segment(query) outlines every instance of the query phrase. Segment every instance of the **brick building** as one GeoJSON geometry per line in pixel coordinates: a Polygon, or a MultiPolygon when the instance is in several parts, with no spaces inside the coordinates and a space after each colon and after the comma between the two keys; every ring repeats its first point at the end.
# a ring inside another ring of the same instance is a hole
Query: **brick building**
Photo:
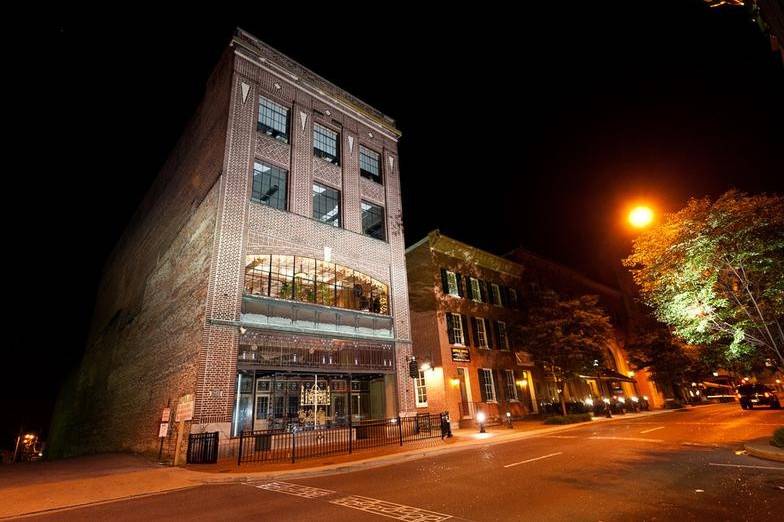
{"type": "Polygon", "coordinates": [[[519,292],[523,285],[523,267],[514,262],[460,242],[434,231],[406,250],[412,334],[417,362],[431,368],[420,371],[415,383],[417,407],[423,410],[449,411],[453,424],[471,424],[480,410],[492,419],[502,417],[508,412],[516,418],[537,411],[537,402],[531,375],[533,363],[529,355],[522,350],[517,329],[521,317],[519,292]]]}
{"type": "Polygon", "coordinates": [[[411,350],[397,149],[399,133],[393,120],[243,31],[238,29],[208,81],[203,101],[106,264],[87,347],[79,375],[66,385],[52,425],[53,453],[62,455],[109,450],[157,452],[162,409],[172,408],[172,424],[164,441],[167,450],[187,433],[218,430],[223,441],[243,429],[328,424],[414,412],[413,382],[401,371],[411,350]]]}
{"type": "Polygon", "coordinates": [[[623,349],[628,315],[621,292],[591,280],[568,268],[520,249],[501,257],[463,243],[434,231],[406,250],[414,354],[422,368],[415,382],[417,408],[433,411],[449,411],[453,423],[465,426],[474,423],[477,412],[482,411],[491,419],[503,419],[507,411],[514,417],[539,412],[541,408],[556,408],[558,394],[552,377],[541,372],[525,349],[525,339],[519,328],[526,320],[526,311],[530,297],[545,289],[553,290],[563,297],[597,294],[615,329],[615,335],[607,339],[605,364],[598,379],[593,374],[571,379],[565,385],[565,399],[581,403],[588,398],[647,396],[654,408],[663,405],[662,395],[645,371],[631,369],[623,349]]]}

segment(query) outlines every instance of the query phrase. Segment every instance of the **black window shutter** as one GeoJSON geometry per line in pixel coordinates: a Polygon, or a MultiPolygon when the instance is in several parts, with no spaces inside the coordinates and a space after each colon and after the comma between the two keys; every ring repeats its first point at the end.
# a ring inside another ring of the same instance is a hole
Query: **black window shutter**
{"type": "Polygon", "coordinates": [[[442,289],[444,294],[448,294],[449,292],[447,276],[447,272],[445,268],[441,268],[441,273],[442,289]]]}
{"type": "Polygon", "coordinates": [[[494,322],[494,333],[496,341],[497,346],[499,349],[503,349],[507,348],[502,344],[502,341],[500,333],[500,327],[498,321],[494,322]]]}
{"type": "Polygon", "coordinates": [[[508,288],[505,286],[501,286],[500,289],[501,304],[505,307],[508,307],[508,288]]]}
{"type": "Polygon", "coordinates": [[[487,342],[487,347],[492,349],[494,345],[493,344],[493,337],[492,332],[493,328],[492,327],[493,321],[489,319],[485,319],[485,334],[487,342]]]}
{"type": "Polygon", "coordinates": [[[477,326],[478,320],[472,316],[471,321],[473,340],[473,345],[476,347],[480,347],[477,328],[478,328],[478,324],[477,326]]]}
{"type": "Polygon", "coordinates": [[[446,313],[446,317],[447,331],[449,344],[454,344],[455,342],[453,326],[453,318],[451,313],[446,313]]]}
{"type": "Polygon", "coordinates": [[[485,303],[489,302],[488,300],[487,283],[484,281],[480,281],[480,301],[485,302],[485,303]]]}
{"type": "Polygon", "coordinates": [[[471,280],[470,276],[465,278],[466,284],[466,296],[469,300],[474,298],[473,294],[473,290],[471,284],[471,280]]]}
{"type": "Polygon", "coordinates": [[[486,383],[485,374],[484,370],[480,368],[478,371],[478,376],[479,384],[480,388],[481,402],[487,402],[488,399],[486,391],[486,383]]]}
{"type": "Polygon", "coordinates": [[[461,317],[463,337],[463,344],[467,346],[471,345],[470,344],[469,339],[469,333],[467,316],[461,313],[460,317],[461,317]]]}
{"type": "Polygon", "coordinates": [[[463,297],[464,293],[463,290],[462,281],[462,277],[460,274],[456,274],[456,280],[457,286],[458,296],[463,297]]]}
{"type": "Polygon", "coordinates": [[[488,301],[492,304],[496,304],[497,302],[497,297],[496,290],[491,283],[487,283],[488,289],[489,299],[488,301]]]}
{"type": "Polygon", "coordinates": [[[500,386],[500,371],[496,370],[492,370],[493,374],[494,388],[496,397],[497,398],[495,399],[500,401],[501,396],[499,392],[500,386]]]}

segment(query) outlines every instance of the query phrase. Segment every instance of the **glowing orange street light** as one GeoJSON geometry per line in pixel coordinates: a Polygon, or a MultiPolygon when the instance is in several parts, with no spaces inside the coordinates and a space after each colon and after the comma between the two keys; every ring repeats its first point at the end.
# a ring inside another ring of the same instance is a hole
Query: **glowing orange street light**
{"type": "Polygon", "coordinates": [[[653,220],[654,214],[651,208],[646,206],[637,206],[631,210],[628,215],[628,220],[631,226],[635,228],[644,228],[651,224],[653,220]]]}

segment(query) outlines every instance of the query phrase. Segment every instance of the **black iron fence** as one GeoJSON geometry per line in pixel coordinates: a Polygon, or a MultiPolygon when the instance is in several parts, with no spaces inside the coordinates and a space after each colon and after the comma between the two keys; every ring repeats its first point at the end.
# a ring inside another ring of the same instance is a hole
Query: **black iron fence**
{"type": "Polygon", "coordinates": [[[244,431],[240,433],[237,455],[237,463],[279,462],[288,461],[293,463],[300,459],[353,452],[353,451],[395,444],[401,445],[415,441],[446,437],[447,424],[444,414],[419,414],[411,417],[400,417],[351,423],[345,426],[324,428],[297,428],[288,431],[277,430],[244,431]]]}
{"type": "Polygon", "coordinates": [[[188,439],[187,456],[186,461],[190,464],[199,464],[216,463],[218,458],[218,454],[219,432],[206,433],[190,434],[188,439]]]}

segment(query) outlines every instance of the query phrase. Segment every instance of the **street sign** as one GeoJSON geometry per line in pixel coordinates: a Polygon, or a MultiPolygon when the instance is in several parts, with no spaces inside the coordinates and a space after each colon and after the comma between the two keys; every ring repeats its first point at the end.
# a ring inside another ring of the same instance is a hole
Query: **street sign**
{"type": "Polygon", "coordinates": [[[160,424],[159,431],[159,436],[160,438],[164,438],[167,436],[168,432],[169,423],[167,422],[163,422],[160,424]]]}
{"type": "Polygon", "coordinates": [[[170,419],[171,408],[167,407],[162,410],[161,422],[168,423],[170,419]]]}
{"type": "Polygon", "coordinates": [[[176,422],[187,421],[192,420],[194,411],[194,402],[193,397],[191,394],[181,397],[180,401],[177,407],[175,420],[176,422]]]}

